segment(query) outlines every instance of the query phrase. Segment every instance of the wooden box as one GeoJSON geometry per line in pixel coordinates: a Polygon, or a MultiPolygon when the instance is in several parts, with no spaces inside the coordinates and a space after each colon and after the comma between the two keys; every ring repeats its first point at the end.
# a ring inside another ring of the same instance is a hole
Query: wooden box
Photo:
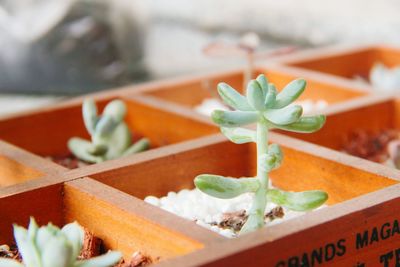
{"type": "Polygon", "coordinates": [[[102,106],[111,99],[120,98],[128,104],[127,123],[136,135],[149,137],[153,146],[151,150],[131,156],[71,170],[65,169],[41,157],[67,153],[66,141],[72,136],[88,137],[83,125],[81,115],[82,97],[36,111],[0,118],[0,176],[0,206],[0,243],[12,243],[12,222],[26,226],[30,216],[34,216],[42,225],[50,221],[60,226],[75,220],[104,240],[105,247],[122,251],[126,260],[134,251],[140,251],[154,258],[158,266],[359,266],[394,266],[396,261],[400,261],[400,229],[397,212],[400,207],[400,171],[338,152],[344,135],[360,128],[373,131],[389,127],[399,128],[399,101],[391,96],[378,97],[352,84],[313,74],[287,66],[274,66],[258,67],[257,73],[265,73],[279,88],[297,76],[306,77],[309,86],[304,97],[314,99],[324,98],[330,105],[324,112],[327,116],[327,124],[320,132],[305,135],[275,132],[270,134],[270,141],[281,145],[285,156],[282,167],[270,174],[273,184],[283,189],[296,191],[318,189],[327,191],[330,197],[326,207],[234,239],[228,239],[175,215],[144,202],[146,195],[162,196],[171,191],[193,188],[193,178],[200,173],[212,173],[237,177],[255,175],[255,147],[251,144],[235,145],[216,132],[220,130],[205,117],[194,112],[192,108],[206,98],[215,95],[215,86],[220,80],[242,89],[242,70],[151,83],[93,95],[102,106]]]}
{"type": "MultiPolygon", "coordinates": [[[[191,112],[195,118],[198,116],[194,110],[196,106],[200,105],[204,100],[211,98],[220,99],[216,89],[219,82],[224,81],[239,91],[244,92],[243,83],[243,70],[235,70],[198,76],[180,80],[176,82],[171,82],[162,86],[145,88],[141,90],[141,94],[145,95],[156,102],[179,110],[183,113],[191,112]]],[[[369,94],[365,89],[355,86],[349,86],[345,84],[326,82],[315,75],[300,70],[296,70],[283,66],[273,66],[257,67],[254,75],[264,74],[268,77],[269,81],[275,84],[278,90],[282,88],[291,81],[297,78],[305,78],[307,81],[307,89],[299,100],[310,100],[314,101],[323,100],[329,105],[337,104],[351,100],[369,94]]]]}
{"type": "Polygon", "coordinates": [[[367,46],[344,46],[315,49],[283,57],[278,60],[280,64],[289,65],[295,69],[302,70],[309,74],[318,76],[326,80],[335,80],[340,83],[349,84],[370,90],[373,88],[368,84],[361,84],[355,77],[361,77],[368,81],[370,70],[375,63],[382,63],[388,67],[400,66],[400,49],[398,48],[386,45],[369,45],[367,46]]]}

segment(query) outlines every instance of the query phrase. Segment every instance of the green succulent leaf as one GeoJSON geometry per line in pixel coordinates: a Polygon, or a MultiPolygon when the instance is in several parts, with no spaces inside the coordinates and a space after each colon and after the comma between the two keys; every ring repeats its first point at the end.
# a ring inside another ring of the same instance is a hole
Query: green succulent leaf
{"type": "Polygon", "coordinates": [[[235,128],[221,127],[221,131],[228,139],[234,143],[238,144],[242,144],[252,142],[256,142],[256,133],[255,131],[243,128],[235,128]]]}
{"type": "Polygon", "coordinates": [[[265,223],[264,220],[264,216],[262,215],[250,214],[246,222],[242,227],[239,234],[241,235],[244,234],[251,232],[255,230],[263,227],[265,223]]]}
{"type": "Polygon", "coordinates": [[[102,115],[104,116],[101,116],[96,126],[94,134],[91,136],[98,136],[104,138],[110,136],[119,124],[121,122],[116,121],[112,116],[102,115]]]}
{"type": "Polygon", "coordinates": [[[303,133],[311,133],[317,131],[322,128],[327,118],[323,115],[318,115],[316,116],[302,117],[297,121],[291,124],[287,125],[280,125],[274,124],[271,122],[269,122],[269,128],[277,128],[283,130],[294,132],[303,133]]]}
{"type": "Polygon", "coordinates": [[[0,267],[25,267],[24,265],[15,260],[4,258],[0,258],[0,267]]]}
{"type": "Polygon", "coordinates": [[[257,112],[244,111],[232,111],[214,110],[211,116],[212,116],[212,120],[217,124],[221,126],[228,127],[236,127],[245,125],[257,122],[259,118],[259,116],[257,112]]]}
{"type": "Polygon", "coordinates": [[[75,137],[76,138],[71,138],[68,142],[68,147],[71,152],[78,158],[84,161],[91,163],[96,163],[103,162],[104,158],[101,156],[96,156],[89,153],[89,152],[92,148],[93,144],[88,141],[81,138],[75,137]]]}
{"type": "Polygon", "coordinates": [[[123,121],[127,111],[125,103],[121,100],[117,100],[119,99],[115,100],[114,100],[107,104],[103,112],[104,117],[105,116],[109,116],[112,118],[118,123],[122,121],[123,121]]]}
{"type": "Polygon", "coordinates": [[[277,95],[275,104],[273,108],[275,109],[279,109],[287,106],[293,102],[302,94],[305,89],[306,85],[306,81],[303,79],[296,79],[285,86],[283,90],[277,95]]]}
{"type": "Polygon", "coordinates": [[[149,139],[145,138],[142,138],[135,143],[126,150],[124,152],[122,155],[122,156],[126,156],[138,153],[146,150],[150,147],[150,143],[149,139]]]}
{"type": "Polygon", "coordinates": [[[303,110],[301,106],[299,105],[292,105],[294,106],[289,106],[282,109],[269,109],[263,113],[265,118],[274,124],[279,125],[288,125],[293,123],[299,120],[302,114],[303,110]]]}
{"type": "Polygon", "coordinates": [[[55,236],[49,241],[41,252],[42,260],[42,265],[40,266],[47,267],[68,267],[76,260],[72,258],[73,253],[73,249],[70,243],[69,243],[64,235],[59,235],[55,236]]]}
{"type": "Polygon", "coordinates": [[[105,155],[105,159],[108,160],[117,158],[123,155],[124,152],[128,149],[131,144],[131,138],[132,140],[131,133],[127,125],[123,122],[121,122],[116,128],[110,137],[107,141],[107,143],[108,149],[106,154],[105,155]]]}
{"type": "Polygon", "coordinates": [[[82,111],[84,123],[87,130],[90,134],[94,133],[97,122],[98,122],[97,107],[93,99],[89,98],[90,99],[85,99],[83,102],[82,111]]]}
{"type": "Polygon", "coordinates": [[[268,146],[268,151],[267,153],[260,156],[259,168],[263,169],[264,171],[269,172],[273,170],[278,168],[281,164],[283,159],[283,153],[281,150],[280,146],[276,144],[272,144],[268,146]]]}
{"type": "Polygon", "coordinates": [[[72,246],[72,252],[71,257],[72,259],[76,259],[79,255],[81,251],[83,244],[84,236],[84,232],[81,226],[76,222],[72,223],[70,223],[64,226],[61,230],[62,233],[64,233],[69,242],[72,246]]]}
{"type": "Polygon", "coordinates": [[[34,240],[31,240],[29,237],[28,231],[24,228],[17,225],[14,225],[14,237],[16,241],[19,251],[23,259],[23,262],[28,266],[40,266],[41,262],[40,256],[39,253],[36,248],[34,240]]]}
{"type": "Polygon", "coordinates": [[[262,111],[266,110],[265,103],[265,94],[259,83],[255,80],[251,80],[248,85],[247,88],[246,95],[248,103],[252,106],[255,110],[262,111]]]}
{"type": "Polygon", "coordinates": [[[103,255],[92,258],[88,260],[83,260],[78,262],[73,266],[76,267],[107,267],[116,265],[120,260],[122,257],[122,253],[118,252],[111,251],[103,255]]]}
{"type": "Polygon", "coordinates": [[[271,189],[267,191],[267,196],[268,200],[276,204],[295,211],[306,211],[314,209],[320,206],[325,203],[328,198],[328,194],[324,191],[316,190],[300,192],[289,192],[281,190],[275,189],[271,189]]]}
{"type": "Polygon", "coordinates": [[[248,103],[246,98],[229,85],[225,83],[219,83],[218,86],[218,92],[224,102],[228,105],[237,110],[246,111],[252,111],[253,109],[248,103]]]}
{"type": "Polygon", "coordinates": [[[256,80],[261,88],[263,92],[264,96],[265,94],[266,96],[269,89],[268,80],[264,74],[260,74],[256,79],[256,80]]]}
{"type": "Polygon", "coordinates": [[[220,176],[218,175],[204,174],[196,177],[194,181],[196,187],[202,192],[214,197],[225,199],[233,198],[247,192],[254,192],[258,189],[260,185],[259,181],[255,178],[239,178],[241,179],[220,176]]]}
{"type": "Polygon", "coordinates": [[[267,91],[264,103],[265,107],[269,109],[270,108],[272,108],[275,104],[277,95],[277,91],[276,87],[272,84],[269,84],[268,87],[268,91],[267,91]]]}

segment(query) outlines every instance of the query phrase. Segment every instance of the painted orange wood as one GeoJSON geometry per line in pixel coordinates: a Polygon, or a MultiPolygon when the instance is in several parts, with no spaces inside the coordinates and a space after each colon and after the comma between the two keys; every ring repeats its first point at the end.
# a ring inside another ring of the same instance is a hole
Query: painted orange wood
{"type": "MultiPolygon", "coordinates": [[[[218,76],[214,76],[209,79],[205,79],[201,77],[177,85],[161,86],[157,88],[150,88],[142,93],[185,106],[192,107],[199,105],[204,99],[214,97],[219,99],[217,91],[217,83],[222,82],[227,83],[238,90],[244,92],[243,83],[243,71],[236,70],[228,74],[223,72],[218,76]]],[[[359,90],[357,87],[344,86],[327,83],[310,77],[307,81],[308,85],[305,93],[301,96],[300,100],[310,99],[313,100],[324,100],[331,104],[349,100],[366,94],[366,91],[359,90]]],[[[299,78],[309,78],[300,76],[301,73],[281,67],[273,66],[275,67],[260,67],[256,69],[256,75],[264,73],[270,81],[276,85],[278,90],[282,89],[286,85],[293,80],[299,78]]]]}
{"type": "Polygon", "coordinates": [[[364,98],[333,109],[327,111],[327,119],[323,128],[315,133],[307,134],[303,134],[283,132],[284,134],[317,144],[338,150],[340,150],[343,146],[350,133],[359,130],[368,131],[372,133],[376,133],[384,129],[399,128],[399,117],[400,115],[398,102],[392,100],[390,96],[384,96],[380,97],[376,96],[369,96],[364,98]]]}
{"type": "Polygon", "coordinates": [[[268,227],[222,244],[213,245],[187,256],[182,257],[170,262],[165,262],[159,267],[176,266],[302,266],[395,266],[398,256],[400,236],[399,223],[399,215],[395,212],[400,206],[400,200],[398,193],[400,187],[398,184],[344,203],[316,211],[305,216],[296,218],[285,223],[268,227]]]}
{"type": "MultiPolygon", "coordinates": [[[[88,139],[89,137],[84,126],[81,111],[81,102],[77,103],[73,102],[71,105],[58,107],[56,106],[21,116],[12,117],[0,120],[0,138],[6,141],[23,148],[31,152],[44,157],[49,156],[65,155],[69,153],[67,146],[68,139],[74,136],[84,137],[88,139]]],[[[122,98],[126,103],[128,110],[126,121],[130,128],[137,137],[141,136],[145,136],[149,138],[153,147],[156,147],[182,141],[216,132],[216,128],[204,123],[193,120],[189,117],[184,118],[178,114],[163,109],[163,106],[156,106],[144,103],[140,100],[122,98]]],[[[98,102],[101,110],[110,99],[104,99],[98,102]]]]}
{"type": "Polygon", "coordinates": [[[363,77],[368,78],[371,67],[376,63],[380,62],[390,67],[392,67],[400,65],[400,50],[394,47],[382,45],[370,46],[340,47],[332,47],[317,49],[305,52],[300,52],[277,60],[282,64],[287,64],[296,67],[324,73],[341,77],[348,79],[352,79],[357,75],[363,77]]]}
{"type": "Polygon", "coordinates": [[[65,185],[64,198],[64,214],[66,223],[76,220],[89,229],[97,236],[103,239],[106,247],[118,250],[124,253],[125,258],[129,258],[135,251],[140,251],[150,256],[155,259],[159,257],[161,260],[188,253],[203,247],[202,244],[183,235],[177,232],[172,231],[155,223],[150,221],[141,215],[134,212],[138,201],[131,198],[125,198],[131,206],[128,211],[117,206],[122,204],[117,191],[109,190],[101,184],[89,179],[83,179],[70,182],[65,185]]]}
{"type": "Polygon", "coordinates": [[[30,153],[12,145],[6,143],[0,140],[0,187],[8,186],[24,182],[44,176],[50,174],[60,172],[65,169],[49,161],[34,155],[30,153]]]}

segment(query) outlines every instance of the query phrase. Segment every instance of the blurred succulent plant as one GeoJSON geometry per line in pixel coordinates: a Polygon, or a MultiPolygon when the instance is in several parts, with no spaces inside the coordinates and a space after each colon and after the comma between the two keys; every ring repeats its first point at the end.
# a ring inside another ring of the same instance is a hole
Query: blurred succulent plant
{"type": "Polygon", "coordinates": [[[20,253],[22,257],[22,263],[12,259],[0,258],[0,267],[94,267],[104,267],[113,266],[119,262],[121,258],[121,253],[112,251],[100,256],[85,260],[77,260],[82,248],[84,236],[84,232],[81,226],[76,222],[65,225],[61,230],[50,223],[46,226],[43,226],[39,228],[35,220],[31,218],[28,229],[14,225],[14,236],[20,253]]]}
{"type": "Polygon", "coordinates": [[[328,197],[327,193],[318,190],[299,192],[289,192],[269,188],[269,172],[279,167],[283,158],[283,154],[278,144],[268,144],[268,131],[275,128],[294,132],[307,133],[319,130],[325,124],[325,116],[321,115],[316,116],[302,117],[302,107],[298,105],[289,105],[303,93],[306,83],[304,79],[297,79],[288,84],[279,94],[273,84],[269,83],[265,75],[259,75],[256,80],[251,80],[248,84],[246,98],[227,84],[221,82],[218,86],[218,92],[225,103],[232,107],[234,111],[215,110],[212,115],[213,122],[221,126],[221,131],[228,139],[237,144],[255,142],[257,146],[257,177],[244,177],[239,179],[209,174],[198,175],[193,182],[199,190],[211,196],[224,199],[233,198],[242,194],[251,192],[255,194],[252,205],[249,211],[249,217],[241,229],[240,234],[252,231],[264,226],[264,217],[267,200],[292,210],[299,211],[307,211],[318,207],[324,203],[328,197]],[[257,122],[257,130],[253,130],[239,127],[257,122]]]}
{"type": "Polygon", "coordinates": [[[83,117],[85,126],[91,137],[91,142],[78,137],[71,138],[68,142],[68,147],[75,156],[84,161],[92,163],[97,163],[133,154],[148,149],[149,145],[149,140],[146,138],[142,138],[132,145],[132,135],[126,123],[123,121],[126,113],[126,107],[123,101],[119,100],[114,100],[107,104],[101,116],[98,116],[96,104],[93,99],[85,99],[83,105],[83,117]]]}
{"type": "Polygon", "coordinates": [[[371,85],[378,90],[389,92],[396,91],[400,90],[400,67],[390,68],[381,63],[376,63],[371,69],[370,73],[370,77],[369,77],[371,85]]]}
{"type": "MultiPolygon", "coordinates": [[[[257,50],[260,46],[261,41],[259,35],[254,32],[248,32],[243,34],[237,42],[232,44],[228,44],[220,42],[215,42],[208,45],[202,50],[206,55],[215,56],[244,56],[246,61],[244,72],[243,82],[244,88],[253,77],[254,73],[254,67],[256,58],[270,58],[275,56],[289,53],[293,52],[296,48],[292,46],[278,48],[271,51],[257,52],[257,50]]],[[[213,92],[213,90],[209,90],[213,92]]]]}

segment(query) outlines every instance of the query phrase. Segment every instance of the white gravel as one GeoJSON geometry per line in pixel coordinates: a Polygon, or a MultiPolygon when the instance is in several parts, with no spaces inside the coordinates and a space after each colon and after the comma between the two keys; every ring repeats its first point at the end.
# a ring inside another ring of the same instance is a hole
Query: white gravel
{"type": "MultiPolygon", "coordinates": [[[[202,103],[194,108],[195,111],[203,115],[210,116],[213,111],[217,109],[222,110],[229,110],[229,108],[218,99],[212,98],[206,98],[208,99],[204,99],[202,103]]],[[[320,99],[315,101],[310,99],[305,99],[307,100],[297,101],[292,104],[301,105],[303,108],[303,114],[307,115],[314,112],[321,111],[327,107],[328,103],[324,100],[320,99]]]]}
{"type": "MultiPolygon", "coordinates": [[[[178,192],[169,192],[166,196],[159,198],[152,196],[148,196],[143,200],[148,203],[161,208],[172,213],[189,220],[194,221],[199,225],[218,233],[228,238],[237,237],[233,230],[227,229],[223,229],[215,225],[211,225],[213,222],[218,224],[221,221],[223,213],[232,212],[243,210],[247,212],[250,208],[253,194],[247,193],[232,199],[220,199],[209,196],[196,189],[190,190],[184,189],[178,192]]],[[[284,208],[285,216],[281,219],[278,218],[272,221],[267,220],[266,225],[271,225],[285,221],[299,216],[305,214],[305,212],[300,212],[290,211],[284,208]]],[[[266,214],[278,205],[269,202],[266,209],[266,214]]]]}

